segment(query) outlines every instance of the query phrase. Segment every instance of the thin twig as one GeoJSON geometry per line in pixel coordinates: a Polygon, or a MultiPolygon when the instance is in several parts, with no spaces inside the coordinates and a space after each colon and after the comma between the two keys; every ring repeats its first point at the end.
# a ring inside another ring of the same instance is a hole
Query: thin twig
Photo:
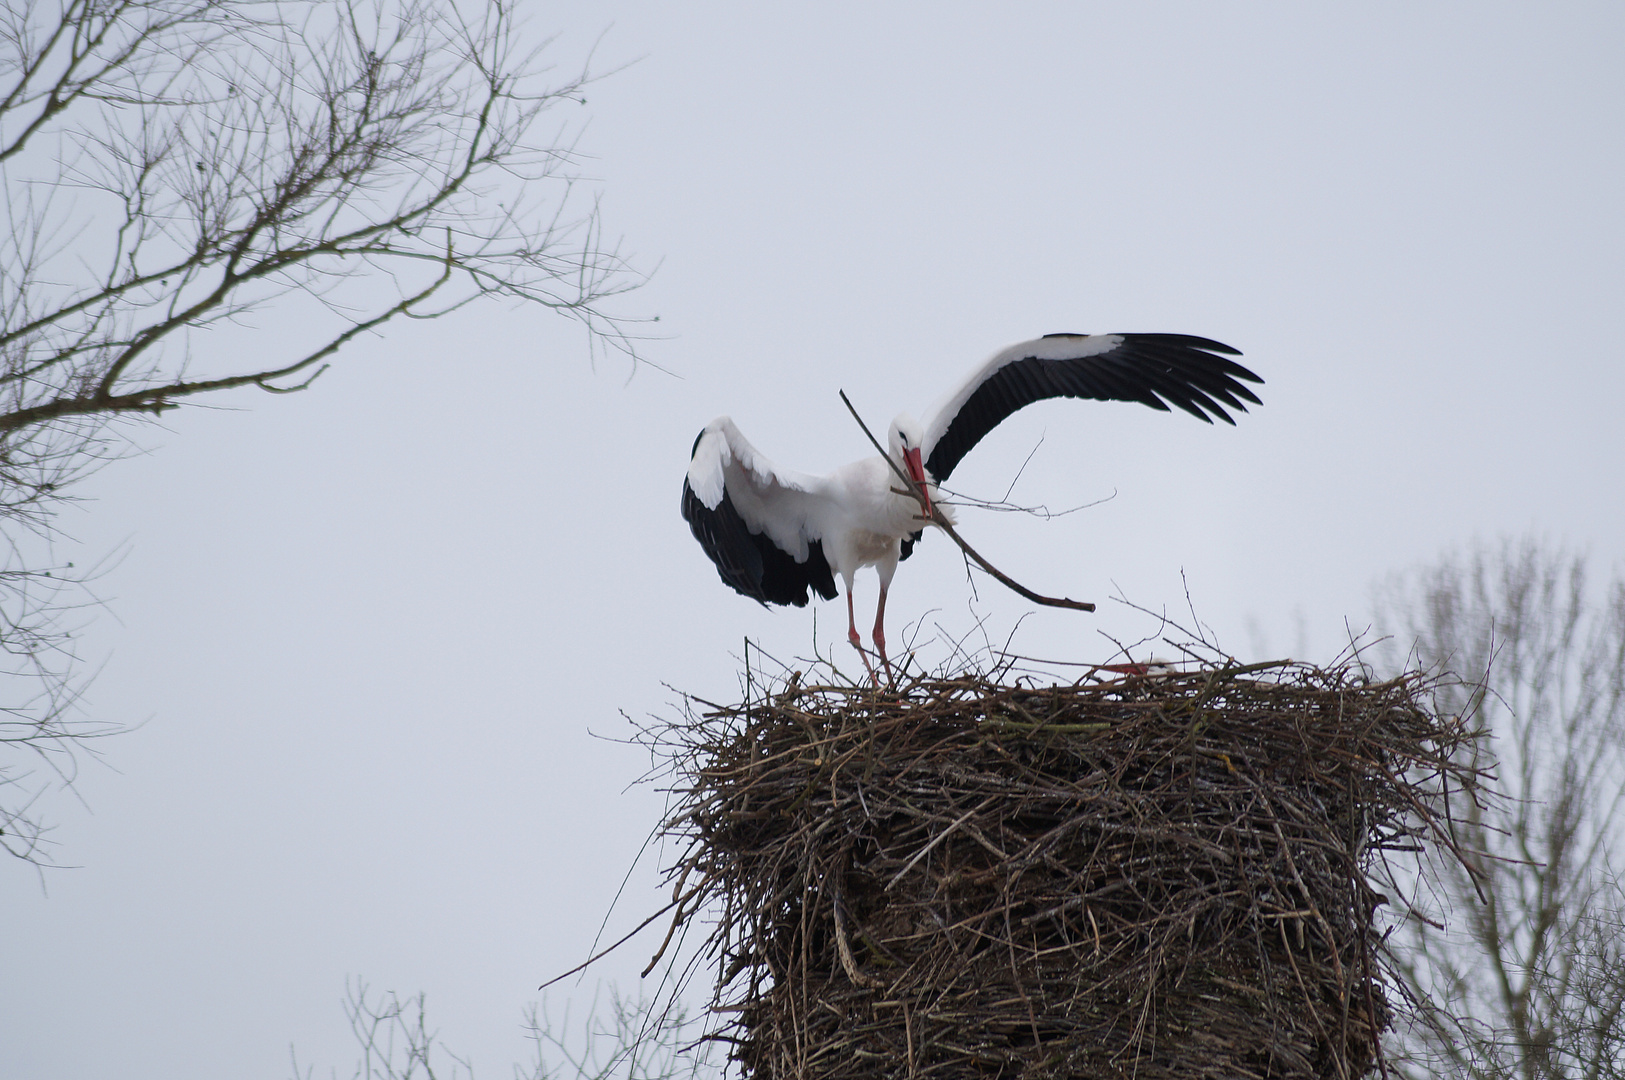
{"type": "Polygon", "coordinates": [[[678,900],[667,904],[647,918],[631,931],[616,942],[575,967],[551,979],[539,986],[537,990],[543,990],[568,977],[583,970],[598,960],[612,952],[674,907],[680,908],[682,901],[678,900]]]}

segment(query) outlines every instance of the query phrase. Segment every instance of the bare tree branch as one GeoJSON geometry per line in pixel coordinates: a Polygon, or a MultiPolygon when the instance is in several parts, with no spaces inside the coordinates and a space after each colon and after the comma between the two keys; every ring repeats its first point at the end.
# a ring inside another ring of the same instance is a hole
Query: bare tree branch
{"type": "MultiPolygon", "coordinates": [[[[671,1080],[721,1075],[702,1047],[691,1046],[699,1032],[697,1024],[681,1012],[625,996],[610,988],[606,1009],[595,996],[577,1035],[568,1008],[557,1019],[533,1005],[526,1012],[524,1028],[535,1052],[528,1066],[513,1065],[515,1080],[612,1080],[671,1080]]],[[[364,981],[347,982],[344,1012],[360,1054],[352,1080],[473,1080],[474,1072],[470,1059],[457,1056],[428,1024],[425,994],[419,993],[403,1000],[393,992],[374,994],[364,981]]],[[[310,1080],[315,1074],[310,1066],[301,1069],[296,1054],[291,1062],[293,1080],[310,1080]]]]}
{"type": "MultiPolygon", "coordinates": [[[[14,661],[3,711],[55,747],[72,746],[60,712],[74,700],[72,630],[55,615],[76,577],[48,565],[52,519],[75,482],[129,450],[132,427],[190,401],[244,387],[285,394],[309,387],[344,347],[399,320],[439,317],[483,298],[537,305],[579,321],[592,341],[635,355],[634,338],[607,302],[639,283],[618,251],[605,245],[595,203],[579,189],[572,123],[558,111],[579,105],[590,74],[557,77],[544,66],[541,48],[525,45],[514,0],[61,0],[8,6],[0,17],[0,173],[8,228],[0,231],[0,520],[10,557],[0,574],[0,641],[14,661]]],[[[12,764],[0,758],[0,829],[36,819],[12,764]]]]}
{"type": "Polygon", "coordinates": [[[1430,917],[1403,925],[1394,942],[1409,988],[1426,1007],[1403,1052],[1412,1075],[1512,1078],[1625,1078],[1625,1037],[1620,1003],[1625,1000],[1625,893],[1620,884],[1621,809],[1625,807],[1625,582],[1615,580],[1600,594],[1588,586],[1583,559],[1524,541],[1449,559],[1386,587],[1384,629],[1414,649],[1415,660],[1460,671],[1465,678],[1445,691],[1444,709],[1475,717],[1491,732],[1494,763],[1505,800],[1472,806],[1453,826],[1473,876],[1445,861],[1435,868],[1440,886],[1430,917]]]}

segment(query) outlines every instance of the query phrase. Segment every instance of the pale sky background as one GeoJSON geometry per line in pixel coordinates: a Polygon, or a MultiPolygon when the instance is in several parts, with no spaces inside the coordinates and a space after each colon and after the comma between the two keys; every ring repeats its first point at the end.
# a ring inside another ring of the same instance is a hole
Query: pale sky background
{"type": "MultiPolygon", "coordinates": [[[[893,632],[924,619],[924,640],[985,625],[1031,655],[1098,661],[1156,626],[1112,597],[1185,615],[1185,595],[1230,652],[1328,659],[1369,617],[1372,583],[1456,544],[1530,531],[1588,552],[1599,573],[1625,565],[1625,376],[1619,327],[1625,276],[1625,13],[1620,4],[676,4],[584,1],[535,6],[532,25],[570,70],[598,39],[598,68],[634,63],[590,91],[581,144],[609,226],[655,275],[623,308],[661,318],[644,354],[674,375],[588,359],[580,330],[536,310],[488,307],[356,345],[305,395],[250,394],[171,414],[146,455],[105,468],[63,522],[83,563],[125,546],[85,637],[92,715],[137,724],[48,806],[64,871],[1,867],[0,1072],[7,1080],[286,1078],[290,1042],[321,1077],[355,1062],[340,1007],[347,975],[428,999],[432,1023],[487,1078],[527,1057],[520,1016],[539,983],[580,961],[661,807],[622,716],[673,716],[677,690],[732,696],[745,637],[786,658],[811,651],[814,609],[763,609],[724,588],[676,512],[687,452],[700,427],[725,412],[776,462],[820,472],[866,452],[835,394],[844,387],[877,426],[903,408],[919,411],[997,348],[1053,330],[1194,332],[1235,345],[1265,380],[1262,406],[1230,429],[1128,405],[1053,402],[1018,415],[966,459],[955,486],[997,497],[1043,438],[1013,497],[1060,507],[1116,496],[1065,519],[962,513],[966,538],[1032,588],[1100,602],[1098,615],[1040,611],[983,578],[975,600],[950,542],[931,536],[899,573],[889,611],[893,632]]],[[[552,999],[589,995],[599,978],[630,986],[660,937],[652,932],[552,999]]],[[[662,902],[651,863],[633,875],[609,926],[624,932],[662,902]]],[[[845,604],[817,607],[819,639],[840,644],[845,604]]],[[[875,600],[868,573],[857,584],[861,623],[875,600]]]]}

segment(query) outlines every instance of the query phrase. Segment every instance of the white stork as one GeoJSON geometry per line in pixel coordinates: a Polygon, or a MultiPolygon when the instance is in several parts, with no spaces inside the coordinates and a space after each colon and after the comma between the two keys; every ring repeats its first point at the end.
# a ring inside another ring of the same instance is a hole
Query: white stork
{"type": "MultiPolygon", "coordinates": [[[[682,514],[726,585],[764,604],[805,606],[810,588],[827,600],[836,597],[835,576],[842,578],[848,602],[849,639],[873,674],[856,628],[852,597],[854,575],[862,567],[875,566],[881,583],[872,640],[887,669],[883,620],[888,589],[900,559],[908,558],[925,522],[917,499],[896,493],[898,478],[884,458],[872,455],[821,477],[778,468],[752,445],[726,415],[710,423],[695,440],[683,492],[682,514]]],[[[1138,402],[1166,412],[1172,404],[1211,424],[1213,417],[1235,424],[1225,407],[1242,412],[1261,401],[1238,379],[1262,384],[1262,378],[1228,358],[1240,352],[1208,338],[1170,334],[1067,334],[1052,334],[1001,350],[940,401],[922,424],[906,412],[892,421],[889,432],[890,459],[925,492],[930,514],[954,523],[950,509],[935,502],[937,483],[946,481],[963,456],[1004,419],[1029,403],[1059,397],[1138,402]]]]}

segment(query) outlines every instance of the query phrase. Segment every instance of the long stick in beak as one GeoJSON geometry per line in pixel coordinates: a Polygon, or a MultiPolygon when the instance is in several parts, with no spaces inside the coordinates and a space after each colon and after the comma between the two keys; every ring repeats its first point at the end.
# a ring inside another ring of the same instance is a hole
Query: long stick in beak
{"type": "Polygon", "coordinates": [[[910,476],[924,500],[927,521],[934,519],[934,510],[932,506],[929,489],[921,458],[921,448],[916,447],[904,449],[904,461],[910,476]]]}
{"type": "MultiPolygon", "coordinates": [[[[1068,598],[1043,596],[1022,585],[998,569],[963,540],[951,524],[936,518],[933,511],[933,523],[949,536],[965,555],[1001,583],[1029,600],[1041,605],[1093,612],[1097,609],[1093,603],[1076,601],[1068,598]]],[[[876,438],[843,390],[839,392],[839,396],[873,447],[903,482],[911,482],[876,438]]],[[[921,495],[929,501],[928,490],[923,487],[923,467],[921,467],[921,495]]]]}

